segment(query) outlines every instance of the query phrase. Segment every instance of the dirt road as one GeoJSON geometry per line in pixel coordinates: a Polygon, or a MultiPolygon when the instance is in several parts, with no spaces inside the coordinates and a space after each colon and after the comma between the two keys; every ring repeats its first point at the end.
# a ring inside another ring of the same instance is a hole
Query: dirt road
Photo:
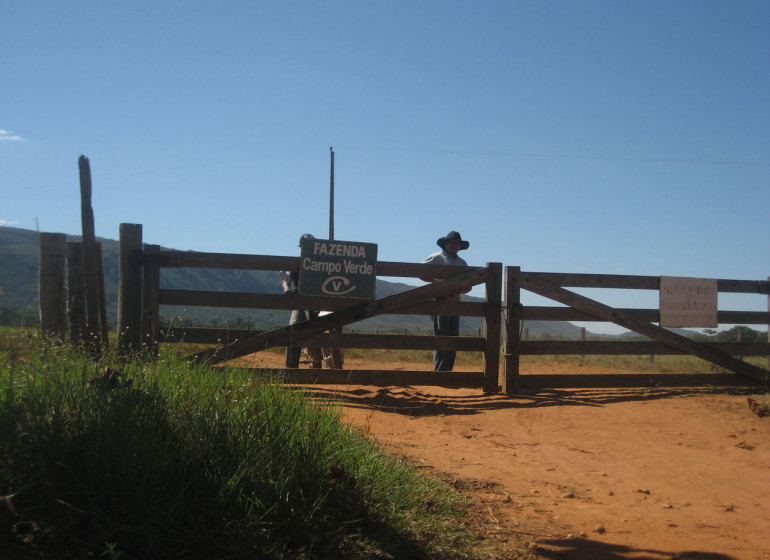
{"type": "MultiPolygon", "coordinates": [[[[472,498],[474,526],[495,549],[497,558],[646,559],[770,560],[770,417],[760,417],[747,406],[747,396],[688,389],[554,391],[526,396],[484,395],[480,390],[410,387],[314,386],[321,395],[344,400],[344,420],[360,427],[393,452],[406,456],[426,472],[441,477],[472,498]]],[[[577,366],[539,364],[537,369],[562,373],[577,366]]],[[[425,368],[426,364],[400,364],[403,369],[425,368]]],[[[366,363],[348,363],[353,368],[366,368],[366,363]]]]}

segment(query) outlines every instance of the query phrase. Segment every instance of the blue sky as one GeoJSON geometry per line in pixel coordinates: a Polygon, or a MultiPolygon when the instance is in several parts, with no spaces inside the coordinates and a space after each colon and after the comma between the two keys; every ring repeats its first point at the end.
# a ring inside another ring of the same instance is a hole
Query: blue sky
{"type": "MultiPolygon", "coordinates": [[[[142,223],[145,241],[176,249],[294,256],[300,234],[328,235],[329,147],[335,150],[335,238],[378,243],[380,260],[419,262],[436,249],[435,239],[457,229],[472,245],[463,255],[471,265],[495,261],[533,271],[766,279],[770,273],[770,8],[768,0],[402,1],[195,1],[133,2],[0,0],[0,225],[79,235],[81,228],[77,158],[83,153],[91,163],[96,234],[116,240],[120,223],[142,223]]],[[[610,294],[601,301],[626,307],[657,305],[657,293],[610,294]]],[[[766,297],[737,300],[731,308],[766,310],[766,297]]]]}

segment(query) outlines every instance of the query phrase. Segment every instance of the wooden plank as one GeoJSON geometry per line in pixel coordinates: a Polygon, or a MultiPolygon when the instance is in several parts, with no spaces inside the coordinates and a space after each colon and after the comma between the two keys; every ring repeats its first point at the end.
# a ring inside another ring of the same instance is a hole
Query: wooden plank
{"type": "Polygon", "coordinates": [[[728,280],[730,279],[719,279],[717,282],[718,292],[743,293],[770,294],[770,281],[728,280]]]}
{"type": "Polygon", "coordinates": [[[87,322],[86,343],[92,353],[96,356],[100,355],[103,342],[103,332],[101,324],[102,312],[100,308],[102,299],[99,295],[104,293],[103,280],[100,276],[100,257],[95,239],[94,218],[91,202],[92,192],[92,187],[90,165],[88,158],[82,155],[78,159],[80,186],[81,209],[86,297],[86,318],[87,322]]]}
{"type": "Polygon", "coordinates": [[[502,393],[512,394],[517,388],[517,384],[520,372],[520,353],[522,321],[522,309],[520,297],[520,283],[519,279],[520,267],[506,267],[505,296],[505,317],[504,362],[502,386],[502,393]]]}
{"type": "MultiPolygon", "coordinates": [[[[185,251],[167,250],[162,250],[158,255],[143,255],[143,263],[172,268],[207,268],[259,270],[277,271],[282,270],[295,271],[299,270],[299,257],[292,257],[246,254],[229,254],[185,251]]],[[[395,277],[418,278],[428,270],[433,271],[435,266],[442,271],[449,265],[426,265],[419,263],[409,263],[385,261],[377,261],[377,276],[395,277]]],[[[453,267],[456,273],[458,267],[453,267]]]]}
{"type": "MultiPolygon", "coordinates": [[[[452,350],[474,352],[483,352],[486,346],[484,339],[475,337],[457,337],[425,335],[320,333],[305,338],[302,342],[306,345],[327,346],[341,348],[417,350],[452,350]]],[[[231,329],[196,327],[175,327],[162,330],[159,336],[160,342],[180,342],[214,344],[228,344],[257,332],[267,332],[244,329],[231,329]]]]}
{"type": "MultiPolygon", "coordinates": [[[[144,262],[164,267],[212,268],[258,270],[299,270],[299,257],[291,257],[247,254],[231,254],[168,250],[164,250],[158,255],[144,255],[144,262]]],[[[534,273],[561,286],[599,288],[647,289],[654,290],[659,289],[659,276],[645,276],[592,274],[547,273],[534,273]]],[[[420,263],[409,263],[386,261],[377,261],[377,276],[417,278],[425,273],[427,267],[444,266],[446,265],[424,265],[420,263]]],[[[718,280],[719,292],[751,293],[766,294],[770,293],[770,281],[726,280],[718,280]]]]}
{"type": "Polygon", "coordinates": [[[419,278],[423,271],[422,265],[418,263],[409,263],[385,261],[378,261],[377,266],[377,273],[378,277],[384,276],[388,277],[419,278]]]}
{"type": "Polygon", "coordinates": [[[445,372],[407,370],[401,371],[370,369],[372,370],[341,370],[319,369],[289,369],[273,371],[281,371],[280,377],[283,382],[289,384],[352,385],[379,386],[427,386],[461,388],[482,388],[484,376],[482,372],[463,372],[459,371],[445,372]]]}
{"type": "Polygon", "coordinates": [[[550,283],[562,286],[590,288],[644,289],[645,290],[658,290],[660,285],[660,277],[654,276],[615,275],[607,274],[583,274],[561,273],[535,272],[527,272],[550,283]]]}
{"type": "MultiPolygon", "coordinates": [[[[160,305],[200,306],[267,309],[303,309],[333,311],[345,309],[362,301],[360,298],[305,296],[297,294],[271,294],[257,293],[162,289],[158,292],[160,305]]],[[[466,316],[483,316],[486,312],[486,304],[479,302],[431,302],[417,303],[406,310],[396,310],[392,314],[425,315],[440,314],[466,316]]]]}
{"type": "Polygon", "coordinates": [[[262,255],[213,253],[186,251],[163,250],[158,254],[142,255],[142,264],[157,266],[164,268],[207,268],[241,270],[270,270],[274,271],[298,269],[299,263],[299,257],[289,257],[262,255]]]}
{"type": "Polygon", "coordinates": [[[488,271],[484,268],[471,270],[461,275],[383,298],[363,302],[342,310],[310,320],[283,327],[264,333],[256,334],[220,348],[206,350],[189,357],[195,362],[212,362],[217,363],[235,358],[267,348],[277,346],[285,346],[300,342],[304,337],[356,322],[381,314],[386,314],[443,294],[460,292],[467,286],[476,285],[485,281],[488,271]]]}
{"type": "Polygon", "coordinates": [[[484,381],[483,388],[485,392],[497,392],[499,384],[501,330],[501,317],[502,263],[486,263],[489,273],[485,284],[486,308],[487,309],[484,320],[484,336],[486,340],[486,345],[483,355],[483,361],[484,381]]]}
{"type": "Polygon", "coordinates": [[[123,357],[141,351],[142,335],[142,314],[143,310],[142,295],[142,268],[141,264],[142,242],[142,224],[124,224],[119,225],[119,270],[118,293],[118,356],[123,357]]]}
{"type": "Polygon", "coordinates": [[[638,387],[659,388],[720,386],[725,387],[756,387],[762,385],[758,382],[735,374],[631,374],[528,374],[519,376],[517,390],[525,390],[603,388],[621,388],[638,387]]]}
{"type": "MultiPolygon", "coordinates": [[[[600,322],[602,319],[569,307],[526,306],[523,311],[525,320],[534,321],[583,321],[600,322]]],[[[718,320],[720,324],[755,324],[764,325],[770,322],[770,312],[756,311],[718,311],[718,320]]],[[[616,308],[623,312],[634,315],[639,319],[650,322],[659,322],[659,311],[655,309],[616,308]]]]}
{"type": "MultiPolygon", "coordinates": [[[[547,281],[564,287],[635,289],[659,290],[660,282],[660,277],[651,276],[592,274],[550,273],[544,272],[529,272],[547,281]]],[[[719,292],[732,293],[745,293],[768,294],[770,289],[770,282],[764,281],[717,279],[717,283],[719,292]]]]}
{"type": "Polygon", "coordinates": [[[67,319],[69,338],[70,343],[77,346],[85,342],[84,336],[87,328],[86,315],[85,272],[84,267],[82,242],[66,242],[67,279],[67,319]]]}
{"type": "Polygon", "coordinates": [[[97,273],[96,282],[99,314],[100,338],[101,345],[104,350],[109,350],[109,328],[107,316],[106,295],[104,281],[103,259],[102,254],[102,247],[100,242],[95,242],[94,248],[97,273]]]}
{"type": "MultiPolygon", "coordinates": [[[[296,294],[277,294],[245,293],[192,290],[182,290],[160,289],[159,294],[159,303],[163,305],[222,307],[245,308],[288,309],[314,309],[314,306],[318,306],[319,298],[315,296],[300,296],[296,294]]],[[[332,308],[344,308],[361,301],[350,298],[338,298],[343,301],[329,301],[326,306],[332,308]]],[[[330,300],[334,298],[324,298],[330,300]]]]}
{"type": "MultiPolygon", "coordinates": [[[[552,341],[521,341],[520,351],[522,355],[663,355],[684,355],[689,353],[660,342],[648,341],[594,341],[566,340],[552,341]]],[[[727,354],[740,355],[770,355],[770,343],[707,342],[702,344],[727,354]]]]}
{"type": "Polygon", "coordinates": [[[66,254],[65,235],[57,233],[39,233],[39,260],[38,293],[39,310],[42,332],[46,335],[63,341],[66,335],[66,306],[65,273],[66,254]]]}
{"type": "Polygon", "coordinates": [[[576,308],[584,312],[614,323],[664,343],[668,345],[716,364],[727,369],[750,377],[759,381],[765,380],[769,372],[728,355],[707,346],[693,341],[667,330],[642,320],[631,314],[625,313],[560,287],[534,274],[522,272],[520,276],[523,288],[566,305],[576,308]]]}

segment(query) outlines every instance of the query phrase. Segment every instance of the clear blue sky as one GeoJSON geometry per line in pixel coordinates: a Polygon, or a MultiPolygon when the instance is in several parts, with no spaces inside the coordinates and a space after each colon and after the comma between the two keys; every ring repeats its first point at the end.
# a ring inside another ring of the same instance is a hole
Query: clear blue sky
{"type": "MultiPolygon", "coordinates": [[[[143,223],[144,241],[176,249],[294,256],[300,234],[328,235],[329,147],[335,150],[336,239],[378,243],[380,260],[418,262],[437,249],[436,238],[457,229],[472,245],[463,255],[471,265],[493,261],[537,271],[766,279],[770,267],[770,0],[368,1],[50,1],[0,0],[0,225],[71,234],[81,233],[77,158],[83,153],[91,163],[96,234],[116,240],[120,223],[143,223]]],[[[657,305],[656,293],[604,299],[620,306],[657,305]]],[[[758,296],[733,308],[765,310],[766,300],[758,296]]]]}

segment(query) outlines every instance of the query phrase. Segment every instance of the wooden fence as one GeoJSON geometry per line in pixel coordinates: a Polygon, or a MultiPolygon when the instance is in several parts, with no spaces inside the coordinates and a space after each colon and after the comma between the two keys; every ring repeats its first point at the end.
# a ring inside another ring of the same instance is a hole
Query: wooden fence
{"type": "MultiPolygon", "coordinates": [[[[376,264],[378,276],[410,278],[457,275],[445,280],[372,301],[339,297],[160,289],[160,279],[163,268],[206,268],[240,270],[299,270],[299,257],[269,256],[171,251],[142,243],[142,225],[120,224],[118,304],[118,353],[125,356],[135,352],[156,352],[158,342],[181,341],[207,343],[214,346],[190,358],[197,361],[222,362],[271,347],[291,345],[333,346],[342,348],[475,351],[484,354],[481,371],[302,370],[287,370],[287,381],[387,385],[426,385],[482,388],[486,393],[501,390],[506,393],[547,388],[737,385],[747,382],[768,384],[768,372],[735,356],[770,355],[770,342],[698,343],[657,326],[659,310],[613,308],[569,290],[565,287],[613,289],[660,290],[660,277],[524,272],[518,267],[505,267],[505,283],[501,263],[489,263],[484,267],[457,267],[381,261],[376,264]],[[733,373],[707,374],[578,374],[568,375],[522,374],[519,368],[521,355],[618,355],[687,354],[697,356],[733,373]],[[163,305],[269,309],[309,309],[333,311],[328,315],[266,332],[225,329],[159,329],[159,309],[163,305]],[[484,329],[480,336],[444,337],[411,335],[334,333],[327,331],[381,314],[436,314],[483,317],[484,329]],[[531,341],[520,338],[526,321],[611,321],[651,339],[647,341],[531,341]],[[486,291],[485,302],[456,302],[434,301],[438,295],[459,292],[461,287],[484,284],[486,291]],[[560,303],[559,307],[522,306],[521,290],[527,290],[560,303]]],[[[78,275],[69,277],[71,294],[63,295],[65,268],[71,268],[69,253],[64,267],[63,237],[41,237],[40,301],[44,330],[65,330],[64,302],[76,301],[78,275]]],[[[717,280],[718,292],[768,295],[768,311],[718,311],[719,324],[770,324],[770,281],[717,280]]],[[[70,322],[78,315],[68,311],[70,322]]]]}
{"type": "Polygon", "coordinates": [[[101,249],[101,244],[93,240],[81,242],[66,241],[66,235],[58,233],[41,233],[39,237],[39,259],[38,296],[42,331],[47,335],[85,346],[94,357],[98,357],[108,346],[108,332],[101,249]]]}
{"type": "MultiPolygon", "coordinates": [[[[204,268],[277,271],[295,271],[299,269],[299,257],[206,253],[161,250],[159,246],[142,244],[141,225],[120,224],[120,268],[118,322],[118,350],[124,354],[145,349],[150,351],[163,339],[158,324],[159,306],[171,305],[242,308],[328,310],[332,314],[266,332],[252,331],[233,341],[192,356],[192,360],[218,363],[272,347],[291,345],[313,345],[346,348],[387,348],[411,350],[437,349],[482,352],[483,358],[482,371],[456,371],[450,372],[367,370],[289,370],[286,378],[293,382],[310,382],[322,379],[324,383],[343,383],[385,385],[400,384],[466,387],[477,387],[489,392],[497,392],[500,364],[502,269],[501,263],[490,263],[481,268],[378,261],[377,276],[412,278],[428,276],[454,276],[449,279],[383,298],[372,300],[337,297],[160,289],[160,275],[163,268],[204,268]],[[444,337],[411,335],[330,333],[330,329],[353,323],[381,314],[438,314],[482,317],[485,322],[481,337],[444,337]],[[484,303],[433,301],[439,296],[460,291],[461,287],[485,284],[487,297],[484,303]]],[[[208,329],[193,335],[197,341],[214,343],[233,338],[233,331],[208,329]]],[[[171,331],[171,339],[178,339],[180,333],[171,331]]]]}
{"type": "MultiPolygon", "coordinates": [[[[660,290],[660,277],[587,274],[524,272],[518,267],[505,267],[505,319],[503,392],[510,393],[525,389],[597,387],[701,386],[708,385],[733,386],[746,380],[736,374],[760,383],[768,383],[768,372],[733,356],[763,355],[770,356],[770,334],[768,343],[730,342],[699,343],[653,324],[660,321],[659,309],[625,309],[613,308],[564,288],[566,287],[613,289],[660,290]],[[733,373],[719,374],[575,374],[564,375],[521,374],[518,361],[521,355],[647,355],[652,354],[687,354],[699,357],[733,373]],[[650,341],[530,341],[521,339],[523,324],[527,321],[593,321],[612,322],[647,337],[650,341]],[[526,290],[561,303],[562,307],[521,306],[521,290],[526,290]]],[[[770,296],[768,296],[768,312],[742,311],[718,311],[718,323],[723,324],[754,324],[767,326],[770,322],[770,296]]],[[[770,294],[770,281],[717,280],[718,293],[733,293],[770,294]]]]}

